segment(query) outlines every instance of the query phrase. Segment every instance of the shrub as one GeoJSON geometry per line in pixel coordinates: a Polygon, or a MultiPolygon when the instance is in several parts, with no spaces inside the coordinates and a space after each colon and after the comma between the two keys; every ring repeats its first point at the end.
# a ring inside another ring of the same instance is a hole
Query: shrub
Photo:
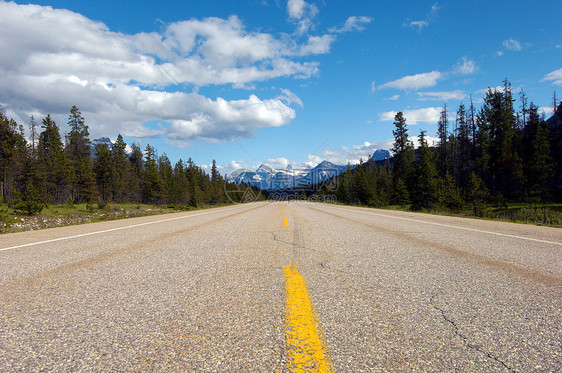
{"type": "Polygon", "coordinates": [[[30,216],[40,212],[43,210],[44,205],[39,202],[39,195],[33,184],[29,184],[24,192],[22,200],[18,200],[14,205],[14,209],[18,213],[22,214],[24,213],[30,216]]]}

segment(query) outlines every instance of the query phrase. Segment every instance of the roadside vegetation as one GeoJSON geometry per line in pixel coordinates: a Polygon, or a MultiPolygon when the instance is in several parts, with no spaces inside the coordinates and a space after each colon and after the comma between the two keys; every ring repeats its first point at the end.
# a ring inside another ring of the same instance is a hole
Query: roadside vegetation
{"type": "Polygon", "coordinates": [[[436,141],[431,145],[425,130],[420,131],[416,150],[408,132],[407,119],[401,111],[396,114],[394,120],[394,142],[392,150],[393,157],[384,161],[369,160],[347,170],[327,185],[338,185],[333,189],[318,184],[311,189],[318,191],[312,195],[318,197],[334,194],[339,203],[382,208],[390,208],[521,222],[560,227],[562,216],[562,105],[553,97],[554,115],[547,120],[536,105],[530,102],[523,91],[519,92],[519,110],[516,109],[511,85],[506,78],[502,89],[489,89],[484,97],[482,106],[477,110],[471,98],[468,108],[462,103],[454,114],[444,105],[439,119],[436,141]]]}
{"type": "MultiPolygon", "coordinates": [[[[471,207],[465,207],[454,211],[436,208],[432,209],[422,209],[417,212],[441,215],[474,218],[529,224],[562,228],[562,204],[526,204],[510,203],[502,206],[494,205],[483,205],[479,213],[475,214],[471,207]]],[[[403,211],[413,211],[410,206],[390,205],[382,208],[403,211]]]]}
{"type": "Polygon", "coordinates": [[[176,205],[172,204],[160,205],[152,205],[137,203],[119,203],[99,202],[94,204],[85,203],[77,204],[54,205],[44,206],[41,211],[30,215],[21,211],[13,204],[8,204],[0,205],[0,233],[9,233],[41,229],[88,223],[155,215],[225,206],[225,203],[213,205],[205,204],[201,204],[196,207],[188,205],[176,205]]]}
{"type": "Polygon", "coordinates": [[[243,202],[244,196],[260,194],[245,185],[236,185],[224,179],[218,171],[214,159],[209,173],[195,164],[189,157],[187,161],[179,160],[173,165],[165,153],[158,156],[157,150],[148,143],[143,150],[137,143],[126,144],[120,134],[115,142],[103,142],[93,145],[83,116],[76,106],[71,106],[64,138],[59,127],[49,115],[43,118],[40,126],[32,115],[29,121],[30,139],[26,137],[23,125],[6,117],[0,107],[0,232],[8,232],[163,213],[243,202]]]}

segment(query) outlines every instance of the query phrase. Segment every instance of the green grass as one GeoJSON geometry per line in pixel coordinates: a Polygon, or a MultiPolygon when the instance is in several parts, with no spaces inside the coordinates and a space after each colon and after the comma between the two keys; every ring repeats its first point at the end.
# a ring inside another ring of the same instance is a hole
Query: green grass
{"type": "Polygon", "coordinates": [[[32,216],[18,214],[14,209],[0,203],[0,233],[9,233],[30,230],[43,229],[47,228],[121,219],[164,214],[192,210],[196,210],[223,206],[226,204],[210,205],[202,205],[197,208],[184,205],[154,205],[135,203],[101,203],[91,204],[81,203],[83,204],[46,205],[40,213],[32,216]]]}
{"type": "MultiPolygon", "coordinates": [[[[562,203],[508,203],[503,206],[491,204],[482,205],[482,213],[475,217],[471,206],[466,206],[459,211],[454,212],[444,209],[434,209],[418,211],[419,212],[439,215],[474,218],[487,220],[504,221],[562,228],[562,203]]],[[[388,205],[390,206],[378,207],[382,209],[411,212],[410,206],[388,205]]],[[[347,205],[337,201],[336,204],[343,205],[347,205]]]]}
{"type": "MultiPolygon", "coordinates": [[[[471,208],[467,207],[460,211],[454,212],[442,209],[434,209],[419,211],[421,212],[439,215],[474,218],[487,220],[504,221],[554,227],[562,227],[562,204],[544,203],[546,204],[534,203],[530,204],[518,203],[509,203],[505,206],[500,207],[492,204],[484,205],[481,214],[476,216],[473,212],[471,208]]],[[[411,211],[409,206],[388,206],[388,209],[406,211],[411,211]]]]}

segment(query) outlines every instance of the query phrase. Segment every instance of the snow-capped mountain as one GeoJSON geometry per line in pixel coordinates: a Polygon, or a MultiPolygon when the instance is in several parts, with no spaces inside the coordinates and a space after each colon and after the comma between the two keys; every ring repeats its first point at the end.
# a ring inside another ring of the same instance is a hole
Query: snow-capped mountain
{"type": "MultiPolygon", "coordinates": [[[[347,170],[348,165],[337,165],[331,162],[325,160],[312,168],[306,165],[300,168],[296,168],[290,164],[284,169],[276,169],[264,164],[260,165],[255,171],[247,170],[237,170],[235,174],[230,174],[230,180],[239,183],[243,183],[258,187],[263,190],[273,190],[288,189],[301,186],[322,184],[328,181],[333,177],[339,175],[347,170]]],[[[373,153],[372,159],[376,161],[384,160],[391,157],[389,150],[379,149],[373,153]]],[[[350,165],[350,169],[354,169],[357,165],[350,165]]]]}
{"type": "Polygon", "coordinates": [[[391,155],[389,151],[384,149],[378,149],[373,153],[372,158],[375,161],[381,161],[391,157],[391,155]]]}
{"type": "Polygon", "coordinates": [[[110,138],[106,137],[102,137],[97,139],[91,140],[90,149],[91,147],[91,156],[94,157],[95,153],[96,146],[102,144],[107,144],[110,150],[112,149],[113,144],[110,138]]]}
{"type": "Polygon", "coordinates": [[[314,184],[321,183],[333,177],[338,175],[346,170],[347,166],[336,165],[331,162],[327,161],[323,161],[313,168],[311,170],[307,175],[302,178],[298,184],[303,184],[301,185],[310,184],[314,184]]]}

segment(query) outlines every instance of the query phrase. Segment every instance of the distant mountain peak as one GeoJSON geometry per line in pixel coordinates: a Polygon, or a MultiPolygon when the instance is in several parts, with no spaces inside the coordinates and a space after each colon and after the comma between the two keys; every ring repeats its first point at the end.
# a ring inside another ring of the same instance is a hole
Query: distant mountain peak
{"type": "Polygon", "coordinates": [[[390,158],[390,153],[388,150],[382,149],[378,149],[373,153],[372,158],[373,160],[378,161],[385,160],[386,158],[390,158]]]}

